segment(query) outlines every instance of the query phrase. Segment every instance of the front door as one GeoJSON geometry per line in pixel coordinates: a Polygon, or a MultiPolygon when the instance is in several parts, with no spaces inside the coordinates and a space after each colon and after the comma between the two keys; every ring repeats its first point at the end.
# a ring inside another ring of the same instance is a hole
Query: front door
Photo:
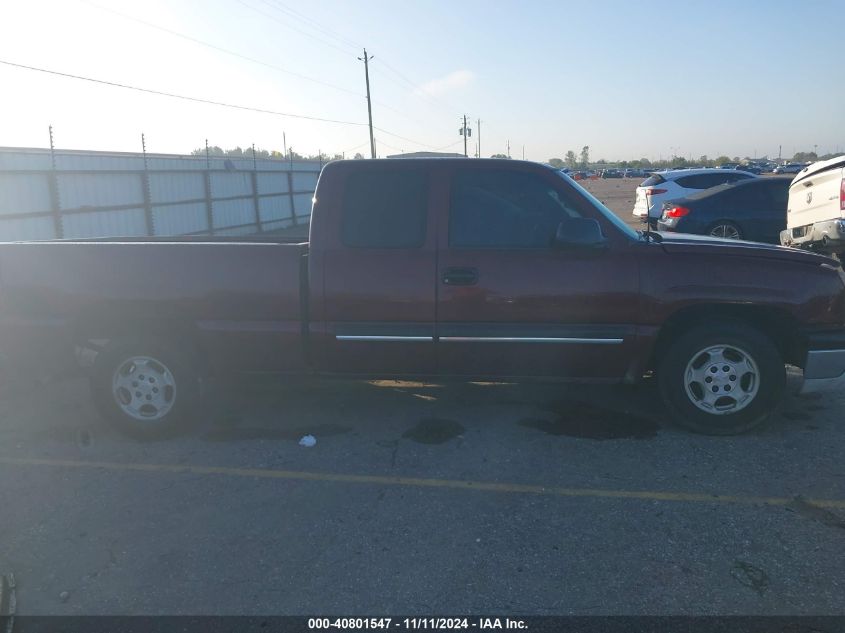
{"type": "Polygon", "coordinates": [[[530,168],[519,170],[510,165],[504,169],[468,166],[452,175],[448,205],[448,222],[440,222],[438,239],[437,358],[439,373],[469,376],[539,376],[612,380],[626,375],[633,355],[638,309],[638,274],[635,244],[560,176],[530,168]],[[598,220],[609,241],[607,249],[596,251],[561,250],[552,243],[558,226],[569,218],[592,217],[598,220]]]}

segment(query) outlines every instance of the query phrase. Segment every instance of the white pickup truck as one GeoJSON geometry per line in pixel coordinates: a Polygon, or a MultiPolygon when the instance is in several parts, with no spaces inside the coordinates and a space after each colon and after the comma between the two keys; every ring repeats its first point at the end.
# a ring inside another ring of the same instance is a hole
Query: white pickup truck
{"type": "Polygon", "coordinates": [[[832,159],[811,164],[799,172],[790,185],[787,209],[787,229],[781,232],[780,237],[781,245],[792,246],[827,254],[835,254],[841,257],[845,252],[845,154],[832,159]]]}

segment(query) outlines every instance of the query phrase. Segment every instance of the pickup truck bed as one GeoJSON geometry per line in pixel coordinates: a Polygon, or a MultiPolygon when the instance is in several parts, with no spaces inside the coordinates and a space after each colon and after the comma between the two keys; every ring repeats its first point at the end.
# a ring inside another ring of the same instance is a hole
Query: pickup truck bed
{"type": "Polygon", "coordinates": [[[5,352],[23,359],[35,352],[72,351],[71,342],[155,333],[171,337],[197,337],[196,342],[211,370],[292,371],[304,369],[305,359],[302,347],[303,312],[308,244],[266,240],[250,241],[223,239],[208,240],[100,240],[5,244],[0,250],[0,304],[5,352]]]}

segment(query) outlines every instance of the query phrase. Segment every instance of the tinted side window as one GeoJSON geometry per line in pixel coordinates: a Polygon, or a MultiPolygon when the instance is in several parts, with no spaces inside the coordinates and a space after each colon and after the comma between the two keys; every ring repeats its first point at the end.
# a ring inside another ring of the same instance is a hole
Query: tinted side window
{"type": "Polygon", "coordinates": [[[342,221],[342,241],[345,246],[360,248],[418,248],[424,244],[426,229],[427,182],[425,173],[419,170],[364,170],[348,174],[344,195],[342,221]]]}
{"type": "Polygon", "coordinates": [[[537,174],[498,170],[460,170],[455,174],[452,185],[449,230],[449,245],[457,247],[545,248],[550,246],[559,225],[568,219],[581,217],[572,204],[561,197],[557,190],[537,174]]]}
{"type": "Polygon", "coordinates": [[[726,173],[710,173],[698,175],[701,183],[698,188],[705,189],[722,184],[735,182],[739,180],[743,180],[752,177],[749,175],[736,172],[729,170],[722,170],[726,173]]]}
{"type": "Polygon", "coordinates": [[[702,179],[702,175],[691,175],[685,176],[676,179],[676,183],[680,186],[685,188],[696,189],[700,189],[707,188],[707,186],[702,179]]]}
{"type": "Polygon", "coordinates": [[[789,189],[789,182],[782,183],[779,182],[775,183],[767,183],[767,189],[773,208],[782,210],[786,209],[788,205],[789,189]]]}
{"type": "Polygon", "coordinates": [[[752,178],[753,176],[747,173],[741,171],[732,173],[726,175],[726,179],[725,179],[720,182],[735,182],[752,178]]]}
{"type": "Polygon", "coordinates": [[[765,190],[761,187],[751,186],[739,187],[731,191],[729,195],[730,201],[738,205],[754,208],[765,206],[766,202],[768,201],[765,190]]]}
{"type": "Polygon", "coordinates": [[[639,185],[645,187],[657,185],[666,182],[664,178],[658,174],[653,174],[639,185]]]}

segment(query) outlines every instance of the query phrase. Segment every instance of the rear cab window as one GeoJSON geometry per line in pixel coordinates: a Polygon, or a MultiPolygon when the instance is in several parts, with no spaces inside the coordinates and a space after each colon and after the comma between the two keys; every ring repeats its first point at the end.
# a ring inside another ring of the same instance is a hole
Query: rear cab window
{"type": "Polygon", "coordinates": [[[347,174],[342,206],[341,239],[343,245],[350,248],[401,249],[421,248],[425,242],[427,219],[428,181],[426,172],[421,169],[365,169],[351,172],[347,174]]]}

